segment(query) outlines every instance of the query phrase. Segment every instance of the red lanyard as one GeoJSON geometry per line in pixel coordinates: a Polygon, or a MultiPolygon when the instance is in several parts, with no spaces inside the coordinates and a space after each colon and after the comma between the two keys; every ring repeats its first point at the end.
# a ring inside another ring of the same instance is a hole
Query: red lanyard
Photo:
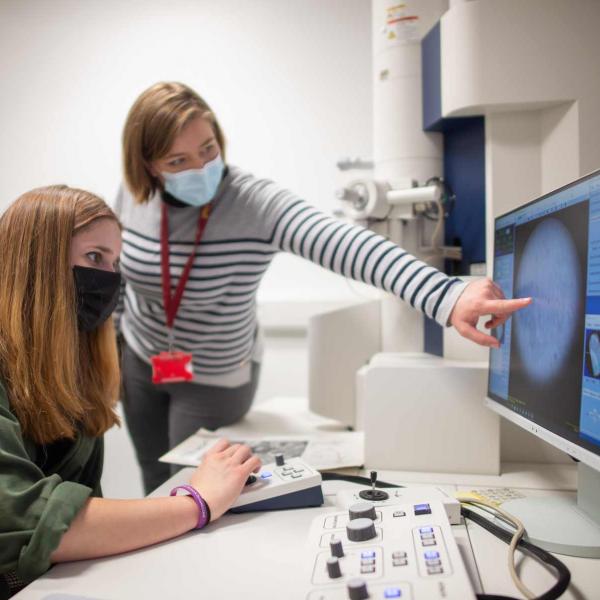
{"type": "Polygon", "coordinates": [[[204,206],[201,210],[198,222],[197,231],[193,249],[187,261],[173,296],[171,296],[170,256],[169,247],[168,209],[165,203],[162,203],[161,240],[161,272],[162,280],[163,300],[166,317],[167,327],[172,330],[176,315],[178,311],[186,284],[188,280],[198,245],[206,227],[210,213],[210,204],[204,206]]]}

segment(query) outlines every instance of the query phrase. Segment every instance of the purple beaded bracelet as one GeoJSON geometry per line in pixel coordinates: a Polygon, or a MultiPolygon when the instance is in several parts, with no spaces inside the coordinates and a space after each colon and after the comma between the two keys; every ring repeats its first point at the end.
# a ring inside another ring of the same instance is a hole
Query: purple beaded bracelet
{"type": "Polygon", "coordinates": [[[206,502],[195,488],[189,485],[179,485],[172,489],[169,496],[176,496],[179,489],[185,490],[193,499],[198,507],[199,511],[199,517],[195,529],[200,529],[207,525],[209,520],[208,512],[206,502]]]}

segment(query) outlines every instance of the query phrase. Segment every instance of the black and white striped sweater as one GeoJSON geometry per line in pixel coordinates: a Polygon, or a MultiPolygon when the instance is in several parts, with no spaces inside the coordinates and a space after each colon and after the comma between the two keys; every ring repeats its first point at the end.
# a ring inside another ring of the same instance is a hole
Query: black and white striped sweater
{"type": "MultiPolygon", "coordinates": [[[[260,345],[257,340],[256,293],[262,277],[277,251],[291,252],[336,273],[373,285],[394,294],[444,326],[465,284],[457,279],[448,277],[372,231],[332,218],[270,181],[257,178],[234,167],[230,167],[213,205],[209,221],[198,249],[175,323],[176,347],[193,354],[195,382],[230,387],[244,384],[250,378],[250,360],[260,360],[260,345]]],[[[121,187],[115,206],[124,228],[121,265],[124,282],[123,300],[116,314],[116,320],[128,344],[139,357],[148,362],[150,356],[167,349],[168,341],[161,287],[160,242],[161,196],[157,194],[144,205],[136,204],[126,188],[121,187]]],[[[172,294],[193,245],[199,212],[198,208],[168,206],[172,294]]]]}

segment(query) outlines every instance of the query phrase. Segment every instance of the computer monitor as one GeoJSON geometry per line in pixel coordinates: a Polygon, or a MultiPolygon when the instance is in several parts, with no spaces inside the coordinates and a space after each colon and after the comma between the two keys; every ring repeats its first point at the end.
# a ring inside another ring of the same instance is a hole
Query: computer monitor
{"type": "Polygon", "coordinates": [[[532,305],[518,312],[494,333],[502,345],[490,352],[488,388],[486,405],[507,419],[570,455],[579,461],[577,502],[570,498],[547,498],[514,500],[502,507],[523,519],[529,540],[551,551],[578,556],[600,557],[600,170],[494,219],[494,281],[501,287],[507,298],[532,297],[532,305]]]}

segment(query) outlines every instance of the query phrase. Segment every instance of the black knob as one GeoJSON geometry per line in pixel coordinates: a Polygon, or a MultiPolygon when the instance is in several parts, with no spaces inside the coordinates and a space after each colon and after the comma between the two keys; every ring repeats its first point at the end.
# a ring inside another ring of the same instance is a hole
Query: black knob
{"type": "Polygon", "coordinates": [[[342,576],[339,560],[337,557],[329,557],[327,560],[327,570],[329,577],[333,579],[338,578],[342,576]]]}
{"type": "Polygon", "coordinates": [[[360,502],[353,505],[349,507],[349,516],[350,520],[361,518],[367,518],[373,520],[377,518],[375,509],[373,505],[367,502],[360,502]]]}
{"type": "Polygon", "coordinates": [[[344,556],[344,553],[341,539],[337,538],[338,537],[333,537],[330,542],[330,547],[332,556],[340,558],[344,556]]]}
{"type": "Polygon", "coordinates": [[[275,454],[275,461],[277,466],[283,466],[285,462],[284,459],[284,455],[281,453],[277,453],[279,454],[275,454]]]}
{"type": "Polygon", "coordinates": [[[350,579],[347,584],[348,596],[350,600],[365,600],[369,598],[369,594],[367,589],[367,585],[364,579],[358,578],[350,579]]]}
{"type": "Polygon", "coordinates": [[[346,527],[348,537],[350,541],[360,542],[369,540],[377,536],[374,524],[372,520],[367,518],[359,518],[350,521],[346,527]]]}

